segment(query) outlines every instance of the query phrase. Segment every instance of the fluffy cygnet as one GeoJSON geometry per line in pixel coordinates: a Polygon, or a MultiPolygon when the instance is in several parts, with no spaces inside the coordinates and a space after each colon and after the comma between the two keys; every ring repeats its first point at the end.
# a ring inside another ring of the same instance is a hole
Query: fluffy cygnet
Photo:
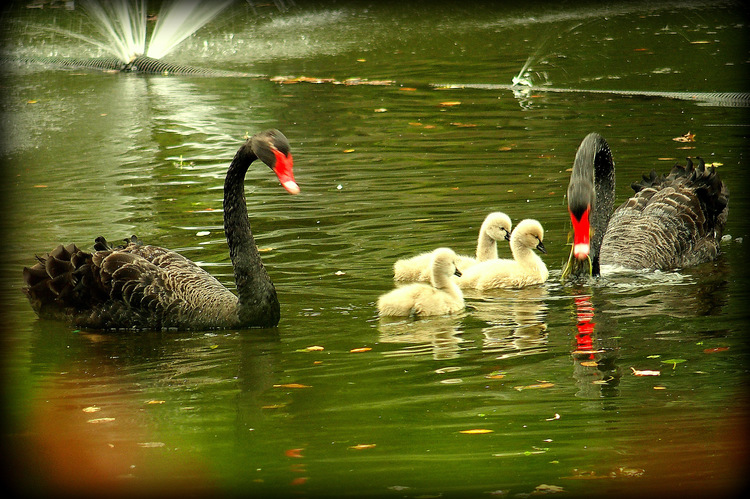
{"type": "Polygon", "coordinates": [[[464,307],[463,294],[452,278],[453,275],[461,275],[456,266],[456,254],[448,248],[438,248],[432,254],[430,284],[422,283],[413,283],[394,290],[380,297],[377,304],[380,316],[429,316],[453,314],[462,311],[464,307]]]}
{"type": "Polygon", "coordinates": [[[525,219],[518,224],[510,238],[510,246],[514,259],[496,259],[479,263],[465,270],[462,276],[456,280],[462,289],[473,288],[480,290],[499,288],[518,288],[545,282],[549,274],[545,264],[533,250],[536,249],[543,253],[547,253],[543,243],[544,232],[540,223],[532,219],[525,219]]]}
{"type": "MultiPolygon", "coordinates": [[[[493,212],[486,217],[479,231],[476,250],[476,258],[457,254],[457,268],[462,271],[480,262],[498,258],[497,241],[502,240],[509,240],[512,224],[511,219],[503,212],[493,212]]],[[[408,259],[398,260],[394,265],[394,279],[398,281],[430,281],[431,267],[434,252],[426,252],[408,259]]]]}

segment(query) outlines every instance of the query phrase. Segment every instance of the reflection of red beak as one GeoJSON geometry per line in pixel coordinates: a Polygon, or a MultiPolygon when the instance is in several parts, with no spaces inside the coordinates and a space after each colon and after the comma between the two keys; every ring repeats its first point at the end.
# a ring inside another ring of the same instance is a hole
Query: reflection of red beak
{"type": "Polygon", "coordinates": [[[579,221],[571,212],[570,215],[574,231],[573,254],[577,260],[585,260],[588,258],[590,249],[590,225],[589,221],[590,205],[584,212],[579,221]]]}
{"type": "Polygon", "coordinates": [[[294,178],[293,171],[293,159],[291,154],[285,155],[273,147],[272,151],[276,157],[276,161],[273,170],[284,188],[291,194],[297,194],[301,191],[294,178]]]}

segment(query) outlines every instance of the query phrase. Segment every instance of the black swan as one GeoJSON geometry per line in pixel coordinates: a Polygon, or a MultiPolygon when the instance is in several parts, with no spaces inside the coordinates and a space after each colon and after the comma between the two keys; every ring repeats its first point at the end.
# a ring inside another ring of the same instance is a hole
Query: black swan
{"type": "Polygon", "coordinates": [[[247,169],[254,160],[259,159],[269,166],[289,193],[296,194],[300,191],[293,177],[293,162],[287,138],[279,130],[268,130],[250,137],[238,150],[227,171],[224,187],[224,224],[238,295],[234,294],[208,273],[180,254],[164,248],[141,244],[134,235],[124,246],[111,247],[103,237],[97,237],[93,253],[84,252],[72,244],[58,247],[30,268],[24,268],[25,292],[34,310],[40,317],[66,321],[76,326],[100,329],[202,329],[276,326],[280,318],[280,308],[275,289],[262,262],[251,231],[244,192],[244,180],[247,169]]]}
{"type": "Polygon", "coordinates": [[[584,272],[600,275],[600,265],[613,265],[631,269],[654,269],[667,270],[688,267],[716,259],[720,251],[720,242],[728,214],[729,190],[712,167],[707,169],[701,157],[696,167],[689,158],[685,167],[676,164],[669,173],[659,176],[653,171],[639,182],[631,184],[635,194],[612,213],[615,195],[615,174],[611,151],[606,141],[598,133],[591,133],[584,138],[577,151],[567,193],[568,205],[574,231],[573,247],[561,278],[584,272]]]}

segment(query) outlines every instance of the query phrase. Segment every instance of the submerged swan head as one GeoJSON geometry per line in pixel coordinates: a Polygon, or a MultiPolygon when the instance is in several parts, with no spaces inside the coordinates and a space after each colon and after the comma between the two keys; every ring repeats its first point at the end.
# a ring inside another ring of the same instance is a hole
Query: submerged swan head
{"type": "Polygon", "coordinates": [[[510,240],[511,248],[515,251],[525,248],[538,250],[542,253],[547,253],[546,249],[543,243],[544,235],[544,231],[542,226],[537,220],[531,219],[527,219],[520,221],[512,234],[510,240]]]}
{"type": "Polygon", "coordinates": [[[252,136],[248,140],[246,144],[258,158],[271,168],[278,178],[284,188],[291,194],[298,194],[300,189],[294,178],[293,171],[293,160],[290,150],[290,145],[286,137],[278,130],[274,129],[270,129],[252,136]]]}

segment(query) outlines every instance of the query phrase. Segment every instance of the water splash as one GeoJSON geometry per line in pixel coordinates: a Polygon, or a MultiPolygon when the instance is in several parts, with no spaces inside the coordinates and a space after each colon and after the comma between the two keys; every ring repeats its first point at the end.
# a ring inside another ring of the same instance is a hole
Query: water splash
{"type": "Polygon", "coordinates": [[[105,40],[105,44],[98,44],[126,63],[139,56],[145,55],[157,59],[166,55],[180,43],[210,21],[230,4],[232,0],[215,1],[207,0],[171,0],[162,4],[150,39],[147,46],[147,17],[146,0],[81,0],[81,4],[105,40]]]}
{"type": "Polygon", "coordinates": [[[233,0],[213,1],[190,0],[184,1],[173,0],[164,4],[161,10],[148,47],[147,56],[159,59],[168,53],[186,38],[195,32],[210,21],[230,4],[233,0]]]}

